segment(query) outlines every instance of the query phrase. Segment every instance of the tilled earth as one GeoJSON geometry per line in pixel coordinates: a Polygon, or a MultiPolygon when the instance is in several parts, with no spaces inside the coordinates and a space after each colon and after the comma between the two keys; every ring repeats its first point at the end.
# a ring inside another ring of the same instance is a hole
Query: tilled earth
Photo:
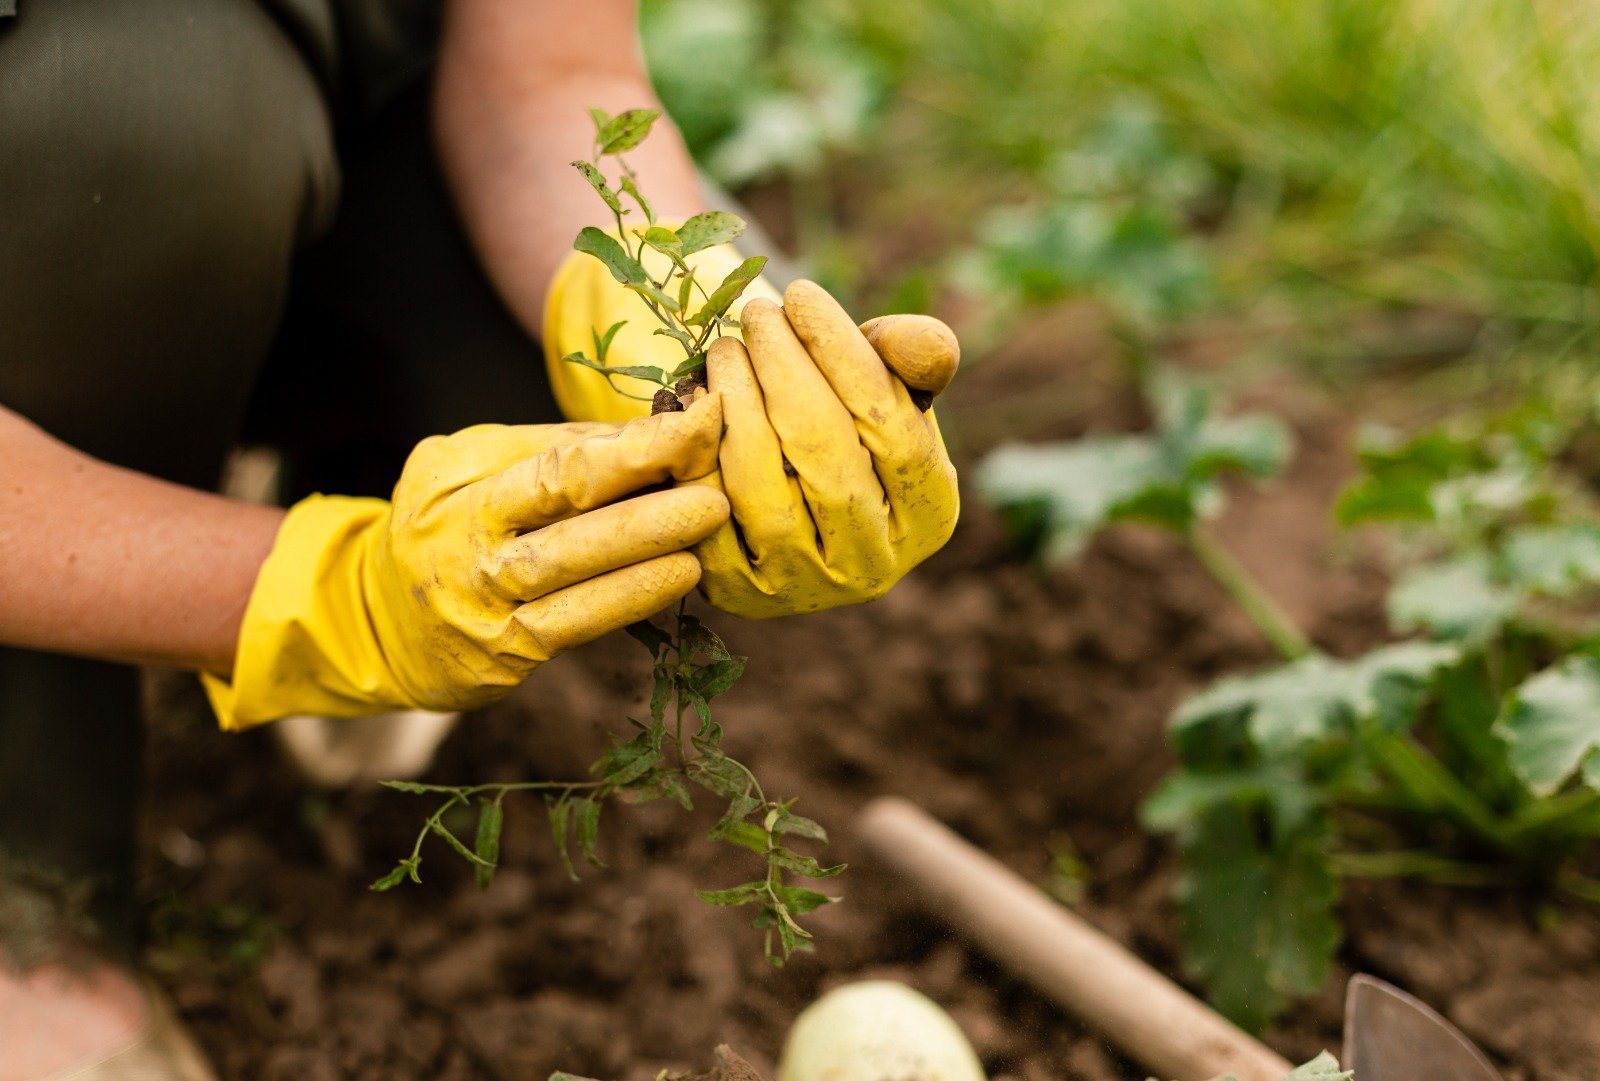
{"type": "MultiPolygon", "coordinates": [[[[840,981],[891,975],[923,990],[957,1017],[993,1076],[1118,1081],[1145,1074],[923,913],[850,840],[852,814],[875,794],[906,795],[1032,880],[1047,881],[1052,852],[1070,844],[1091,871],[1081,912],[1167,972],[1179,972],[1171,849],[1139,830],[1135,808],[1169,766],[1163,719],[1182,695],[1211,679],[1270,659],[1249,626],[1176,543],[1145,530],[1119,529],[1097,541],[1080,562],[1043,575],[1015,559],[992,516],[970,497],[956,538],[946,551],[876,604],[758,625],[707,616],[750,661],[747,677],[717,705],[731,751],[835,835],[831,854],[853,865],[833,886],[847,901],[811,916],[819,949],[774,972],[743,912],[706,908],[693,890],[734,884],[751,868],[704,836],[715,808],[691,816],[664,804],[608,809],[601,830],[606,866],[570,883],[553,851],[540,804],[531,798],[509,805],[502,873],[486,894],[443,847],[427,849],[423,884],[377,895],[365,887],[407,850],[429,803],[390,791],[319,795],[298,782],[263,732],[228,738],[210,732],[199,699],[180,693],[157,712],[144,881],[156,931],[150,959],[229,1081],[540,1079],[553,1069],[629,1081],[706,1068],[715,1044],[731,1043],[768,1077],[789,1022],[816,995],[840,981]]],[[[1351,887],[1344,906],[1350,934],[1339,979],[1267,1037],[1295,1060],[1337,1045],[1342,977],[1359,968],[1397,981],[1442,1008],[1505,1064],[1513,1081],[1589,1081],[1600,1058],[1600,921],[1580,911],[1543,912],[1515,896],[1391,886],[1351,887]]],[[[1302,448],[1287,482],[1267,492],[1237,492],[1220,532],[1329,650],[1358,651],[1382,636],[1380,568],[1327,528],[1327,508],[1346,472],[1350,425],[1337,409],[1305,391],[1271,386],[1261,392],[1298,429],[1302,448]]],[[[649,690],[639,647],[619,636],[545,666],[513,700],[462,723],[427,778],[449,783],[579,776],[649,690]]],[[[1025,343],[967,373],[943,412],[962,460],[1008,432],[1063,434],[1136,425],[1139,413],[1113,368],[1025,343]]],[[[1078,331],[1072,316],[1040,332],[1048,342],[1078,331]]]]}

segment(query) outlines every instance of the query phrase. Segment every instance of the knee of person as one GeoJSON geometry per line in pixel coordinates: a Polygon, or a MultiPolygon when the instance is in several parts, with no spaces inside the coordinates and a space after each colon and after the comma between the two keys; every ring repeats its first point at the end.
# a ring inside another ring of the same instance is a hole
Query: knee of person
{"type": "Polygon", "coordinates": [[[34,267],[53,252],[67,255],[78,266],[111,260],[125,273],[147,267],[155,273],[171,272],[174,257],[223,275],[239,269],[211,258],[279,263],[330,215],[336,184],[330,117],[313,73],[291,41],[255,0],[141,0],[134,4],[25,3],[14,23],[0,32],[0,206],[1,269],[18,256],[34,267]]]}

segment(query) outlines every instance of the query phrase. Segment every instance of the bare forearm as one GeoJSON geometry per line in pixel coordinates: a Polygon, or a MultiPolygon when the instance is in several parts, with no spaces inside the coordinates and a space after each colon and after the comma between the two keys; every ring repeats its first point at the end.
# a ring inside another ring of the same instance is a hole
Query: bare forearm
{"type": "MultiPolygon", "coordinates": [[[[537,334],[548,283],[583,225],[615,226],[568,163],[590,155],[593,127],[586,109],[594,106],[613,112],[656,104],[637,47],[633,0],[595,0],[579,5],[549,0],[453,0],[448,11],[436,102],[436,132],[442,159],[462,216],[495,285],[530,334],[537,334]]],[[[661,123],[629,162],[648,178],[657,213],[665,219],[683,218],[704,209],[692,161],[675,129],[661,123]]]]}
{"type": "Polygon", "coordinates": [[[157,663],[227,674],[231,668],[239,624],[259,567],[273,542],[283,512],[176,486],[95,460],[59,442],[15,414],[0,407],[0,643],[121,661],[157,663]]]}

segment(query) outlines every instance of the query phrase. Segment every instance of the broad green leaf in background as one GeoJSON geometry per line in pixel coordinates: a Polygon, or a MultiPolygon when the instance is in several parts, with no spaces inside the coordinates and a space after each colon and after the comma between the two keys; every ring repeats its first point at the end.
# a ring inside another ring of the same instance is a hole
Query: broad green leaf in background
{"type": "Polygon", "coordinates": [[[1600,583],[1600,522],[1581,521],[1562,525],[1530,526],[1511,531],[1504,540],[1505,575],[1513,582],[1534,592],[1550,596],[1566,596],[1584,586],[1600,583]]]}
{"type": "Polygon", "coordinates": [[[1508,746],[1512,768],[1535,795],[1550,796],[1576,774],[1590,788],[1600,788],[1600,659],[1587,656],[1572,656],[1524,681],[1512,694],[1494,728],[1508,746]]]}
{"type": "MultiPolygon", "coordinates": [[[[1292,1071],[1281,1081],[1354,1081],[1352,1072],[1340,1069],[1336,1059],[1328,1052],[1324,1051],[1315,1058],[1292,1071]]],[[[1233,1075],[1226,1075],[1213,1081],[1238,1081],[1233,1075]]],[[[564,1075],[559,1079],[553,1075],[550,1081],[574,1081],[569,1077],[564,1075]]],[[[1158,1081],[1151,1078],[1146,1081],[1158,1081]]]]}
{"type": "Polygon", "coordinates": [[[649,278],[643,266],[628,253],[617,239],[597,228],[590,226],[581,230],[574,243],[575,250],[589,254],[601,260],[618,282],[627,285],[647,284],[649,278]]]}
{"type": "Polygon", "coordinates": [[[1215,478],[1230,472],[1266,479],[1281,469],[1289,453],[1290,438],[1278,421],[1263,415],[1223,418],[1212,415],[1210,397],[1203,389],[1163,374],[1147,382],[1157,417],[1157,428],[1149,434],[1092,438],[1061,444],[1003,446],[982,459],[977,484],[986,499],[1019,520],[1032,518],[1042,530],[1041,553],[1047,560],[1070,557],[1097,531],[1114,522],[1138,520],[1181,532],[1214,511],[1218,500],[1215,478]]]}
{"type": "Polygon", "coordinates": [[[1405,642],[1381,648],[1349,662],[1315,654],[1262,673],[1223,679],[1180,705],[1171,722],[1173,737],[1181,749],[1191,741],[1207,739],[1204,730],[1230,718],[1243,718],[1253,745],[1266,754],[1288,753],[1326,737],[1351,733],[1357,724],[1370,722],[1392,731],[1402,730],[1414,720],[1416,701],[1440,670],[1459,660],[1457,647],[1441,643],[1405,642]]]}
{"type": "Polygon", "coordinates": [[[1407,571],[1397,580],[1388,597],[1388,611],[1391,622],[1400,630],[1423,630],[1440,639],[1478,642],[1494,633],[1516,613],[1521,599],[1517,593],[1496,582],[1487,554],[1474,553],[1446,562],[1421,566],[1407,571]]]}
{"type": "Polygon", "coordinates": [[[1333,912],[1338,885],[1325,853],[1330,837],[1324,822],[1284,834],[1266,828],[1248,811],[1224,806],[1209,810],[1196,825],[1183,852],[1184,879],[1179,889],[1192,971],[1204,982],[1214,1006],[1244,1028],[1259,1031],[1293,999],[1315,993],[1327,979],[1341,935],[1333,912]]]}

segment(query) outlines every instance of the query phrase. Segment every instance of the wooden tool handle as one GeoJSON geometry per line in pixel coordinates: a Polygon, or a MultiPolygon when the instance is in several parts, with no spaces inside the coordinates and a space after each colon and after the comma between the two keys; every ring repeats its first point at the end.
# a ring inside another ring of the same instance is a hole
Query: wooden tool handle
{"type": "Polygon", "coordinates": [[[1292,1068],[1290,1064],[1156,971],[1118,943],[1043,895],[1039,890],[905,800],[886,796],[869,803],[856,822],[857,835],[872,852],[919,890],[930,908],[1023,978],[1104,1035],[1128,1055],[1166,1080],[1200,1081],[1230,1072],[1241,1081],[1280,1081],[1292,1068]]]}

